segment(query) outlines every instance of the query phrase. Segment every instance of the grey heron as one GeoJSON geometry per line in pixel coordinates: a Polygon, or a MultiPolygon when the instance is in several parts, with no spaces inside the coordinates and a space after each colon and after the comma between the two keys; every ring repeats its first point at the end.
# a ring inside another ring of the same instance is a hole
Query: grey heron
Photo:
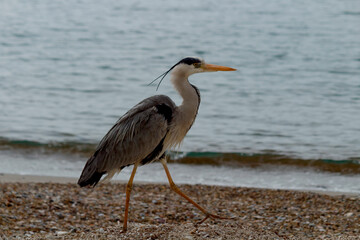
{"type": "Polygon", "coordinates": [[[165,151],[180,145],[193,123],[197,115],[200,102],[200,97],[199,90],[193,85],[189,83],[188,77],[195,73],[221,71],[235,71],[236,69],[228,67],[209,64],[205,63],[202,59],[193,57],[188,57],[181,60],[155,80],[161,78],[160,83],[170,71],[172,74],[171,81],[174,87],[183,99],[182,104],[178,106],[167,96],[163,95],[158,95],[147,98],[136,105],[121,117],[102,139],[98,145],[93,155],[88,160],[77,183],[82,187],[87,186],[95,187],[103,175],[107,174],[104,179],[111,179],[115,173],[128,166],[134,165],[131,175],[126,187],[126,193],[125,210],[123,226],[123,233],[127,230],[128,209],[133,182],[137,167],[158,160],[161,162],[166,173],[171,189],[184,198],[206,215],[202,222],[209,218],[217,218],[224,219],[222,217],[212,214],[196,203],[179,189],[173,181],[166,163],[165,151]]]}

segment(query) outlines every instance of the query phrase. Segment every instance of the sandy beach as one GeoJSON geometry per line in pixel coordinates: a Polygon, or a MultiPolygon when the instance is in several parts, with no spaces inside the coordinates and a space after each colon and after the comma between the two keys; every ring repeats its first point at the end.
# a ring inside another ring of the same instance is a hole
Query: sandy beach
{"type": "Polygon", "coordinates": [[[180,188],[197,202],[213,213],[227,217],[235,217],[230,220],[208,220],[200,225],[195,224],[204,217],[197,209],[169,189],[168,185],[162,184],[135,183],[131,199],[128,232],[124,234],[120,233],[122,225],[125,199],[125,183],[117,182],[101,184],[94,189],[79,188],[75,183],[77,179],[69,178],[64,178],[0,174],[0,239],[13,239],[18,237],[22,239],[360,239],[360,199],[359,195],[310,192],[245,188],[197,185],[179,185],[180,188]]]}

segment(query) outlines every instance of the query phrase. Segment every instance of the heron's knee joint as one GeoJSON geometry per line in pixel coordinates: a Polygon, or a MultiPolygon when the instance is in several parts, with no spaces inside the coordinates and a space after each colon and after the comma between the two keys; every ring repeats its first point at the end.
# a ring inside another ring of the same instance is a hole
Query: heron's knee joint
{"type": "Polygon", "coordinates": [[[133,185],[131,184],[127,184],[126,189],[126,190],[130,192],[131,190],[132,192],[133,185]]]}
{"type": "Polygon", "coordinates": [[[173,182],[168,183],[170,184],[170,188],[174,190],[174,191],[178,191],[179,189],[177,185],[173,182]]]}

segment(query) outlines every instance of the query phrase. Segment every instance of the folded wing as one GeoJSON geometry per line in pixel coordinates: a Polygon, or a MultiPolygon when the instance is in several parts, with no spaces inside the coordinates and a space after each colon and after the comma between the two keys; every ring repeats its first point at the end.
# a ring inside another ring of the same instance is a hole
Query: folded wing
{"type": "Polygon", "coordinates": [[[88,185],[95,186],[104,174],[108,174],[107,178],[111,178],[118,171],[125,167],[136,163],[145,164],[157,159],[167,149],[163,149],[163,142],[169,129],[176,107],[174,103],[169,97],[162,95],[158,95],[146,99],[135,106],[119,119],[116,123],[103,138],[98,145],[94,154],[90,157],[85,166],[79,179],[78,184],[83,187],[88,185]]]}

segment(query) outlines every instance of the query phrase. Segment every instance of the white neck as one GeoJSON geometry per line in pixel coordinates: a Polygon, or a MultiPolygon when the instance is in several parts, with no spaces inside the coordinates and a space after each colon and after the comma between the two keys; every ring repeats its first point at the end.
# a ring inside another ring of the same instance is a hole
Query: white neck
{"type": "Polygon", "coordinates": [[[194,120],[197,114],[197,111],[200,103],[198,94],[193,86],[189,83],[187,74],[182,74],[179,72],[174,72],[172,75],[171,81],[183,100],[182,104],[178,107],[179,112],[182,116],[181,118],[184,123],[190,127],[194,120]]]}
{"type": "Polygon", "coordinates": [[[186,71],[186,66],[179,65],[175,67],[172,72],[171,82],[172,82],[175,88],[181,96],[183,100],[182,104],[176,108],[175,115],[173,118],[172,126],[170,129],[164,142],[165,149],[175,147],[179,147],[189,129],[190,129],[196,117],[198,108],[200,103],[200,98],[198,94],[196,89],[189,83],[188,78],[191,73],[189,75],[189,71],[186,71]]]}

